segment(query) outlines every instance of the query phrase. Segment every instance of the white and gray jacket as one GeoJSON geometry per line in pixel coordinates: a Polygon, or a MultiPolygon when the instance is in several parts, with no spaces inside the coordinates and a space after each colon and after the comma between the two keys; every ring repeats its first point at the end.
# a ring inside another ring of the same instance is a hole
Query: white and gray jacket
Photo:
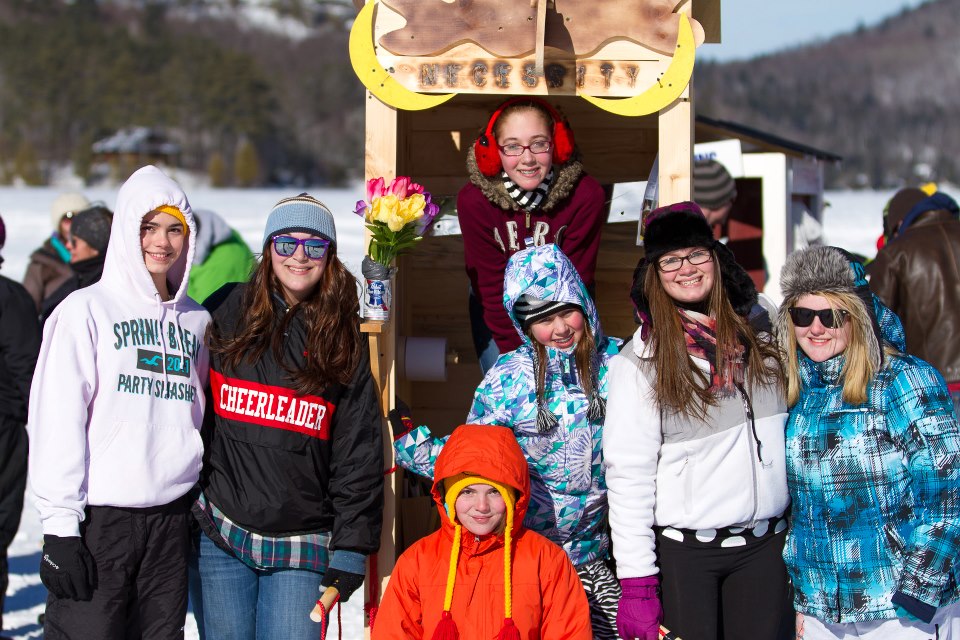
{"type": "MultiPolygon", "coordinates": [[[[603,449],[614,554],[619,578],[650,576],[657,573],[653,526],[700,530],[736,526],[751,527],[758,521],[780,516],[790,503],[786,484],[784,438],[787,411],[782,392],[774,385],[756,388],[748,385],[709,408],[705,419],[659,411],[652,384],[656,375],[650,346],[641,339],[639,328],[632,339],[611,362],[608,377],[609,393],[603,435],[603,449]]],[[[709,363],[694,357],[692,362],[709,376],[709,363]]]]}

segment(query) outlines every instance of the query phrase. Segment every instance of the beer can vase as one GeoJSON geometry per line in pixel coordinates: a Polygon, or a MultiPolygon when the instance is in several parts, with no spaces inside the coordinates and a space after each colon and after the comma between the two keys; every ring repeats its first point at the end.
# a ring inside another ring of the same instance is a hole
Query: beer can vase
{"type": "Polygon", "coordinates": [[[373,260],[368,256],[364,256],[361,269],[364,279],[362,312],[364,319],[376,321],[388,321],[392,304],[392,277],[395,269],[387,267],[373,260]]]}

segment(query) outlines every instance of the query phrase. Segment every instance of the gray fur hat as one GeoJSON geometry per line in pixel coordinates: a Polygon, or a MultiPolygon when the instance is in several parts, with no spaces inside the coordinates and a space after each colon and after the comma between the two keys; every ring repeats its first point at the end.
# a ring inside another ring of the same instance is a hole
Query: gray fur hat
{"type": "Polygon", "coordinates": [[[875,368],[880,368],[883,358],[883,346],[873,294],[870,292],[863,265],[843,249],[826,246],[816,246],[795,252],[788,257],[782,269],[780,282],[783,301],[779,309],[777,324],[777,334],[784,349],[788,346],[787,335],[793,329],[789,317],[789,308],[795,305],[799,298],[807,294],[839,293],[854,294],[858,303],[855,308],[849,310],[852,321],[860,323],[864,337],[874,335],[875,340],[868,340],[867,348],[869,357],[875,368]]]}

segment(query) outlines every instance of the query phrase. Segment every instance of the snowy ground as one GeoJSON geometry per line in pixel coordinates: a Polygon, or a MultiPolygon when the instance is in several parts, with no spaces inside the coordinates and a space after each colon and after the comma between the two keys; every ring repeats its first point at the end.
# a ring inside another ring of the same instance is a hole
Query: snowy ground
{"type": "MultiPolygon", "coordinates": [[[[42,537],[36,512],[28,495],[21,528],[10,550],[10,582],[4,615],[5,634],[17,640],[42,637],[42,630],[36,623],[38,614],[43,611],[46,593],[37,573],[42,537]]],[[[30,253],[45,239],[51,228],[49,212],[51,202],[65,189],[0,187],[0,212],[7,226],[7,241],[2,253],[5,260],[0,273],[16,280],[22,279],[30,253]]],[[[844,247],[867,256],[874,256],[876,239],[881,231],[881,210],[892,192],[828,192],[826,199],[831,203],[824,215],[826,242],[844,247]]],[[[184,184],[193,207],[213,209],[229,220],[253,248],[259,246],[266,217],[271,207],[281,198],[297,194],[292,190],[216,190],[202,187],[192,188],[184,184]]],[[[336,215],[338,239],[341,257],[353,272],[359,276],[363,227],[360,219],[351,213],[357,200],[364,197],[364,188],[359,184],[352,189],[332,190],[311,190],[310,193],[326,203],[336,215]]],[[[363,638],[361,595],[359,591],[343,610],[343,638],[363,638]]],[[[117,189],[91,189],[83,191],[92,200],[101,200],[113,208],[117,189]]],[[[198,638],[192,614],[187,621],[187,639],[198,638]]],[[[626,200],[639,202],[642,190],[627,195],[626,200]]],[[[623,201],[617,205],[623,210],[623,201]]]]}

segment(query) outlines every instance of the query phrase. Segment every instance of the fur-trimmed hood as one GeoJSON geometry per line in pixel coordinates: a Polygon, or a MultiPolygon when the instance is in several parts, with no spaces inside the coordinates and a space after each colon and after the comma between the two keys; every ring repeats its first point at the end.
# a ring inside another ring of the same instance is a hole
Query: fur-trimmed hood
{"type": "Polygon", "coordinates": [[[788,257],[782,269],[780,282],[783,299],[779,309],[777,324],[777,334],[782,345],[787,348],[789,343],[788,336],[793,324],[789,321],[789,308],[795,305],[799,298],[807,294],[853,294],[857,301],[856,307],[849,310],[852,321],[859,323],[865,336],[874,336],[876,340],[868,340],[867,349],[869,357],[876,370],[882,366],[884,341],[901,353],[905,348],[902,325],[896,315],[881,303],[879,299],[870,292],[863,265],[844,250],[835,247],[819,246],[795,252],[788,257]]]}
{"type": "MultiPolygon", "coordinates": [[[[574,151],[570,159],[562,165],[554,165],[554,178],[546,198],[540,208],[544,212],[549,212],[562,202],[571,194],[584,171],[578,152],[574,151]]],[[[515,211],[519,210],[519,206],[508,194],[503,184],[500,174],[490,177],[483,175],[477,164],[474,148],[471,143],[467,155],[467,168],[470,181],[479,188],[485,197],[492,203],[502,209],[515,211]]]]}

